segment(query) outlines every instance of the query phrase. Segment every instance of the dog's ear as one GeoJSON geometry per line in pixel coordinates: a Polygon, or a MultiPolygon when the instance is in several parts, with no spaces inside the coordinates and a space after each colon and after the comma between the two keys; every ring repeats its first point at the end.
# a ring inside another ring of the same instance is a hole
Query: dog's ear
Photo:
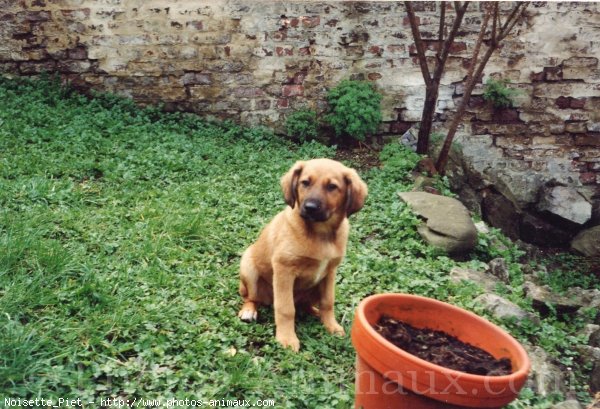
{"type": "Polygon", "coordinates": [[[304,161],[297,161],[290,169],[280,180],[281,186],[284,196],[285,201],[290,207],[294,208],[297,200],[297,192],[298,180],[303,169],[304,165],[304,161]]]}
{"type": "Polygon", "coordinates": [[[356,171],[349,168],[344,177],[346,185],[346,199],[345,204],[347,217],[359,211],[363,206],[368,193],[367,185],[361,179],[356,171]]]}

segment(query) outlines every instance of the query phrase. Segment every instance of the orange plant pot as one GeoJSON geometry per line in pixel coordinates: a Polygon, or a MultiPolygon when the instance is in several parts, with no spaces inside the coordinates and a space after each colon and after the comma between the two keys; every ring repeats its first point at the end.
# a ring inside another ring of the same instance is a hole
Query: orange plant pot
{"type": "Polygon", "coordinates": [[[357,352],[355,408],[374,409],[501,408],[516,398],[526,380],[530,367],[530,361],[523,347],[513,338],[497,326],[470,312],[443,302],[419,296],[404,294],[379,294],[365,298],[358,306],[352,328],[352,342],[357,352]],[[384,314],[419,328],[428,328],[445,332],[486,351],[496,358],[509,358],[512,364],[513,374],[501,376],[486,376],[474,375],[446,368],[430,363],[404,351],[388,341],[375,331],[373,326],[384,314]]]}

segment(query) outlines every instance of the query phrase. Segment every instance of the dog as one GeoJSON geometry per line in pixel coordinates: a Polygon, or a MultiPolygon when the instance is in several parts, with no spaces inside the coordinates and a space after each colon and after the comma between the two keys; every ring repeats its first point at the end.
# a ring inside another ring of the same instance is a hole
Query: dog
{"type": "Polygon", "coordinates": [[[339,162],[328,159],[314,159],[296,162],[281,179],[281,186],[287,207],[275,216],[260,234],[258,239],[243,253],[240,264],[240,281],[239,292],[244,302],[237,316],[244,321],[253,321],[257,319],[257,309],[259,305],[273,305],[274,310],[277,341],[283,346],[297,352],[301,346],[295,331],[295,318],[296,306],[318,314],[327,331],[332,334],[345,335],[343,327],[336,321],[333,310],[335,297],[335,272],[345,254],[349,230],[348,217],[362,209],[369,190],[354,169],[348,168],[339,162]]]}

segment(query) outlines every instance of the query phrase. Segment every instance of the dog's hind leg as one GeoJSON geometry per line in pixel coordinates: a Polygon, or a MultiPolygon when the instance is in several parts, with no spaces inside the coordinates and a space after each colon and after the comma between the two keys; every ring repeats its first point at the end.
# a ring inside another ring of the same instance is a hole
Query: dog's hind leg
{"type": "Polygon", "coordinates": [[[244,303],[238,314],[239,318],[244,321],[253,321],[257,319],[257,305],[259,301],[258,287],[259,283],[259,275],[249,254],[251,249],[249,249],[242,255],[240,266],[240,281],[239,292],[244,301],[244,303]]]}

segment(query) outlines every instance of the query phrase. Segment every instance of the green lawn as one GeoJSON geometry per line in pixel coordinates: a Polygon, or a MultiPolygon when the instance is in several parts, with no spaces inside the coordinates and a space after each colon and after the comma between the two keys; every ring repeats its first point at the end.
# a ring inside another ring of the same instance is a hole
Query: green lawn
{"type": "MultiPolygon", "coordinates": [[[[140,110],[127,101],[102,94],[90,100],[47,81],[0,79],[0,397],[79,398],[86,401],[103,398],[275,399],[279,408],[350,408],[353,402],[354,354],[349,337],[331,337],[314,317],[297,317],[297,330],[302,346],[298,355],[277,346],[271,309],[263,309],[256,324],[245,324],[235,317],[241,301],[237,293],[239,255],[257,236],[261,227],[284,206],[278,179],[298,159],[335,155],[335,149],[313,143],[297,146],[274,137],[266,130],[241,128],[227,123],[208,123],[191,116],[162,114],[156,109],[140,110]]],[[[385,166],[362,172],[371,192],[364,209],[353,217],[347,258],[340,268],[337,283],[336,317],[349,333],[355,307],[364,296],[377,292],[407,292],[434,297],[481,313],[471,300],[481,291],[473,286],[451,284],[446,274],[457,262],[426,247],[413,230],[417,221],[396,197],[396,191],[410,189],[409,172],[418,158],[392,145],[381,155],[385,166]]],[[[578,370],[577,363],[563,354],[580,323],[564,325],[551,316],[532,332],[503,323],[521,341],[549,333],[548,350],[578,370]]],[[[502,237],[498,233],[481,239],[470,266],[497,256],[505,256],[511,265],[513,300],[530,309],[521,295],[522,273],[516,261],[520,253],[512,245],[494,246],[502,237]]],[[[514,407],[546,407],[544,401],[527,391],[514,407]]]]}

